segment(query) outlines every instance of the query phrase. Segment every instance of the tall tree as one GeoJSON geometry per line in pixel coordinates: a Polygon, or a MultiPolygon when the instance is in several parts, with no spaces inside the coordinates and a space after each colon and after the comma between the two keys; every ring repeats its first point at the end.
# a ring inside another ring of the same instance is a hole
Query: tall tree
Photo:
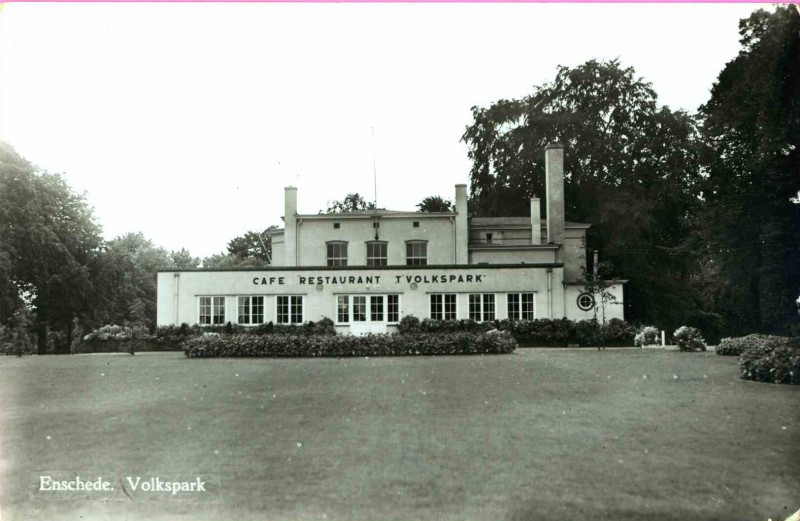
{"type": "Polygon", "coordinates": [[[40,171],[17,154],[12,147],[4,143],[0,147],[0,268],[3,272],[2,291],[2,311],[5,315],[25,298],[35,312],[39,352],[44,352],[47,346],[47,328],[61,329],[70,338],[74,319],[81,319],[90,315],[93,309],[94,287],[91,279],[90,266],[100,250],[102,239],[91,209],[85,201],[84,195],[73,192],[61,176],[40,171]]]}
{"type": "Polygon", "coordinates": [[[340,201],[336,200],[328,202],[328,206],[325,212],[330,213],[344,213],[373,210],[377,209],[374,202],[369,202],[362,196],[358,193],[352,193],[347,195],[344,199],[340,201]]]}
{"type": "Polygon", "coordinates": [[[713,87],[710,100],[701,109],[703,138],[708,147],[706,159],[708,176],[704,184],[705,209],[702,226],[697,229],[700,240],[707,245],[706,264],[712,266],[716,281],[716,302],[734,332],[764,331],[785,333],[798,330],[798,320],[794,301],[800,293],[800,114],[800,15],[794,5],[776,7],[774,12],[759,10],[740,22],[741,49],[737,57],[726,65],[713,87]]]}
{"type": "Polygon", "coordinates": [[[200,259],[191,255],[189,251],[183,248],[181,250],[171,251],[169,255],[170,267],[176,269],[192,269],[197,267],[200,263],[200,259]]]}
{"type": "Polygon", "coordinates": [[[636,76],[633,68],[623,68],[618,61],[600,62],[593,60],[573,68],[559,67],[554,81],[535,87],[532,94],[521,99],[501,100],[486,108],[472,107],[474,121],[463,134],[472,161],[471,190],[475,211],[486,216],[527,215],[531,195],[544,195],[544,147],[557,141],[565,145],[565,200],[567,219],[592,223],[587,243],[616,267],[617,275],[630,281],[626,288],[626,315],[629,319],[655,321],[666,327],[678,326],[695,306],[685,284],[691,258],[686,242],[699,191],[698,139],[695,121],[686,113],[659,106],[651,85],[636,76]]]}
{"type": "Polygon", "coordinates": [[[141,233],[128,233],[107,242],[102,255],[94,271],[98,289],[98,298],[102,299],[103,305],[98,307],[97,320],[101,323],[145,325],[150,328],[155,327],[157,300],[157,269],[172,267],[172,261],[167,251],[155,245],[141,233]]]}
{"type": "Polygon", "coordinates": [[[270,231],[278,228],[274,225],[272,225],[262,232],[254,231],[249,231],[242,235],[234,238],[228,243],[227,248],[229,254],[236,257],[241,260],[249,259],[253,259],[261,261],[263,266],[271,263],[272,245],[270,231]]]}
{"type": "Polygon", "coordinates": [[[450,212],[454,210],[454,206],[452,202],[437,195],[425,197],[417,206],[420,212],[450,212]]]}

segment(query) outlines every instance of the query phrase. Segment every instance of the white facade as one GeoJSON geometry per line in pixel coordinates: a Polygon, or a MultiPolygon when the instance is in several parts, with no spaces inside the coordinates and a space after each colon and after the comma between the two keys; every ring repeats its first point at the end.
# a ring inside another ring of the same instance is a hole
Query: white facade
{"type": "Polygon", "coordinates": [[[456,185],[456,211],[436,213],[373,211],[338,214],[298,214],[296,188],[285,188],[285,229],[272,231],[273,264],[270,268],[219,270],[160,271],[158,275],[158,325],[201,324],[222,324],[297,323],[331,318],[342,333],[391,332],[402,317],[410,314],[419,318],[487,320],[549,318],[623,318],[622,281],[614,281],[608,290],[616,299],[600,307],[600,298],[585,294],[581,280],[586,254],[585,234],[590,225],[564,221],[563,186],[563,152],[560,146],[547,147],[547,219],[540,219],[540,199],[531,199],[531,217],[514,218],[468,218],[466,185],[456,185]]]}

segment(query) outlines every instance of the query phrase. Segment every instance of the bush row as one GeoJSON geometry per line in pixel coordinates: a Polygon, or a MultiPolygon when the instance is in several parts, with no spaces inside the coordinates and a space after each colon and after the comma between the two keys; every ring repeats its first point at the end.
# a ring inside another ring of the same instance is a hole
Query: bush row
{"type": "Polygon", "coordinates": [[[187,357],[339,357],[372,356],[435,355],[479,354],[494,354],[511,353],[519,346],[510,334],[501,332],[478,333],[472,332],[457,332],[459,333],[398,335],[382,334],[360,336],[340,335],[235,335],[225,336],[212,334],[187,340],[184,344],[184,350],[187,357]]]}
{"type": "Polygon", "coordinates": [[[82,340],[86,343],[94,343],[103,342],[111,340],[118,341],[143,340],[151,340],[155,337],[150,334],[147,328],[140,325],[132,326],[105,325],[84,336],[82,340]]]}
{"type": "Polygon", "coordinates": [[[742,352],[739,361],[739,367],[742,379],[773,383],[800,385],[800,339],[760,335],[749,335],[750,337],[757,336],[761,338],[747,340],[749,344],[742,352]]]}
{"type": "Polygon", "coordinates": [[[716,351],[717,355],[730,356],[740,356],[746,349],[753,348],[763,348],[771,346],[788,345],[797,344],[800,340],[791,338],[771,335],[759,334],[753,334],[742,337],[731,337],[723,338],[717,346],[716,351]]]}
{"type": "Polygon", "coordinates": [[[229,322],[224,325],[208,326],[194,325],[190,326],[186,323],[176,326],[162,326],[157,328],[156,335],[156,341],[160,343],[176,345],[192,338],[200,337],[208,333],[213,333],[225,335],[249,335],[253,336],[274,335],[302,336],[317,335],[335,335],[336,331],[332,320],[328,318],[323,318],[316,322],[311,321],[301,324],[276,324],[272,322],[251,326],[240,325],[229,322]]]}
{"type": "Polygon", "coordinates": [[[478,322],[470,320],[459,320],[445,321],[426,319],[422,320],[410,315],[404,317],[399,324],[400,334],[429,333],[479,332],[495,329],[509,333],[522,345],[532,347],[564,347],[574,344],[585,346],[605,345],[610,346],[631,346],[636,332],[636,327],[619,319],[612,319],[603,325],[595,320],[574,321],[567,319],[543,319],[512,321],[507,319],[488,322],[478,322]]]}

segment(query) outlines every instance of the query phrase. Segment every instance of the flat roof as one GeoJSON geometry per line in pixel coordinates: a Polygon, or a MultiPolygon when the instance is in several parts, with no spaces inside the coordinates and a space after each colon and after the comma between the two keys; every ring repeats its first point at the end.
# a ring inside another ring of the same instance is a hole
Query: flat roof
{"type": "Polygon", "coordinates": [[[539,263],[489,264],[482,264],[458,265],[454,264],[417,266],[399,265],[377,266],[349,266],[345,267],[319,266],[282,266],[215,268],[198,268],[184,269],[166,268],[158,269],[157,272],[230,272],[285,271],[363,271],[376,271],[405,270],[420,271],[424,270],[465,269],[511,269],[534,268],[563,268],[565,263],[539,263]]]}

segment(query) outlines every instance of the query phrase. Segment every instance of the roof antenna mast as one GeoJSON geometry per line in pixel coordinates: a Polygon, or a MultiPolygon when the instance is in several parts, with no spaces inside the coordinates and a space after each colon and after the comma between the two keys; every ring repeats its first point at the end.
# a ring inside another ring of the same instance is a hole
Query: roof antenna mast
{"type": "Polygon", "coordinates": [[[372,137],[373,159],[373,163],[374,185],[374,206],[377,210],[377,174],[376,163],[375,142],[375,138],[374,125],[372,128],[372,137]]]}

